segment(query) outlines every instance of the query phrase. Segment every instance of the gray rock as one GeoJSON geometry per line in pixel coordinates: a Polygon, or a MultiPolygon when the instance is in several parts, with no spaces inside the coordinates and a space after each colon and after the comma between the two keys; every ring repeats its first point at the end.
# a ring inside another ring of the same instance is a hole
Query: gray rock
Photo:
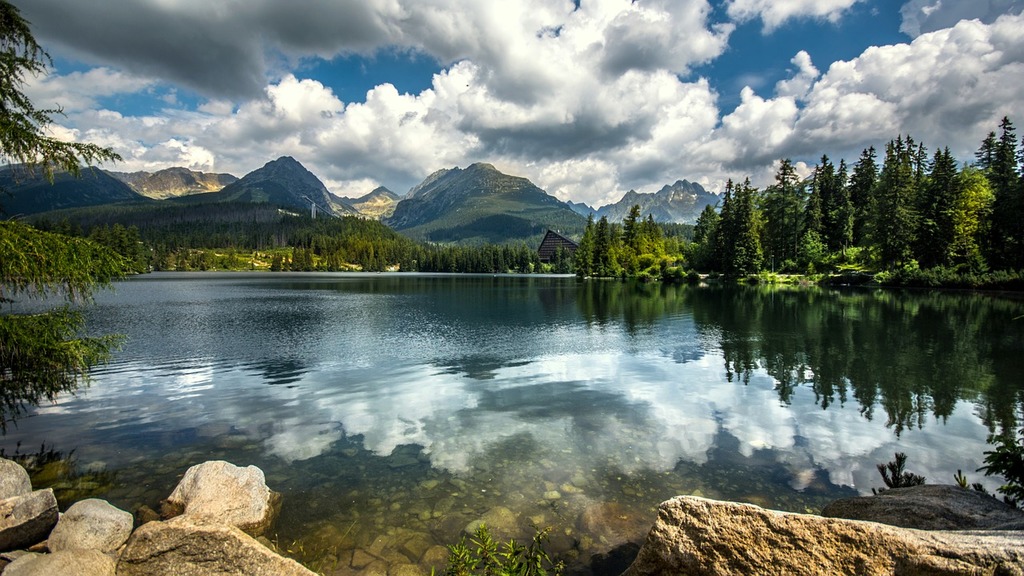
{"type": "Polygon", "coordinates": [[[48,546],[52,552],[74,549],[90,549],[105,552],[115,551],[126,542],[131,533],[133,525],[133,518],[131,514],[115,507],[105,501],[97,499],[86,499],[73,504],[60,518],[49,537],[48,546]]]}
{"type": "Polygon", "coordinates": [[[956,575],[985,574],[1024,576],[1024,532],[933,532],[901,528],[875,523],[769,511],[756,506],[683,496],[661,503],[656,521],[637,557],[623,576],[683,574],[690,576],[726,576],[756,574],[818,575],[823,574],[889,574],[895,576],[930,574],[956,575]]]}
{"type": "Polygon", "coordinates": [[[314,576],[314,573],[292,560],[279,556],[236,527],[219,524],[207,517],[180,516],[165,522],[150,522],[138,528],[131,536],[117,563],[117,576],[205,576],[209,575],[228,576],[314,576]]]}
{"type": "Polygon", "coordinates": [[[1024,531],[1024,512],[1011,507],[993,497],[974,490],[950,485],[923,485],[911,487],[885,490],[877,495],[842,499],[831,503],[823,509],[822,516],[876,522],[908,528],[935,530],[1007,529],[1024,531]]]}
{"type": "Polygon", "coordinates": [[[59,513],[56,500],[52,489],[44,489],[0,501],[0,551],[4,551],[27,547],[45,540],[57,522],[59,513]]]}
{"type": "Polygon", "coordinates": [[[271,526],[279,511],[281,496],[267,487],[263,471],[255,466],[239,467],[224,461],[209,461],[190,467],[164,504],[164,510],[179,510],[182,514],[190,516],[209,516],[221,523],[236,526],[253,537],[261,535],[271,526]]]}
{"type": "Polygon", "coordinates": [[[19,464],[13,461],[0,458],[0,500],[31,493],[32,489],[30,478],[26,470],[19,464]]]}
{"type": "Polygon", "coordinates": [[[27,554],[20,557],[5,568],[3,572],[3,576],[115,576],[116,563],[114,559],[96,550],[67,550],[48,554],[27,554]]]}

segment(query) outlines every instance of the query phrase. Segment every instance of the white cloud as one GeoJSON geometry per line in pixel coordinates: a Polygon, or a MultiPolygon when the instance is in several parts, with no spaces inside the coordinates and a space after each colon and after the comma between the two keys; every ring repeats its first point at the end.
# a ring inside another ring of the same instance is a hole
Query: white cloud
{"type": "Polygon", "coordinates": [[[765,33],[770,33],[788,20],[798,18],[814,18],[823,19],[833,23],[838,22],[844,13],[860,0],[728,0],[727,9],[729,16],[741,22],[759,18],[763,21],[765,33]]]}
{"type": "MultiPolygon", "coordinates": [[[[812,162],[822,154],[853,159],[867,145],[879,146],[899,133],[910,133],[930,147],[947,145],[966,159],[1001,116],[1024,107],[1024,19],[1007,15],[988,24],[975,20],[919,36],[911,43],[869,48],[852,60],[832,63],[822,74],[804,50],[793,56],[791,76],[775,84],[772,94],[759,85],[743,89],[737,107],[724,111],[708,79],[686,77],[692,68],[721,54],[733,28],[711,25],[707,2],[631,2],[623,0],[584,2],[578,9],[570,2],[479,3],[468,0],[405,2],[395,0],[348,8],[373,32],[345,40],[296,36],[290,27],[307,20],[255,22],[270,4],[253,1],[237,17],[273,30],[270,47],[293,57],[374,49],[380,45],[419,51],[448,63],[420,93],[400,93],[392,84],[379,84],[358,101],[344,102],[330,84],[303,76],[301,66],[264,85],[257,99],[224,95],[216,83],[203,85],[210,98],[192,110],[182,110],[176,87],[110,68],[48,77],[32,84],[33,96],[44,102],[59,98],[70,113],[60,126],[76,137],[114,146],[127,160],[115,169],[153,169],[161,161],[208,166],[240,176],[283,154],[295,156],[339,194],[358,196],[380,183],[401,194],[435,170],[484,160],[529,179],[559,197],[599,205],[617,199],[627,190],[651,191],[682,177],[719,191],[726,178],[751,177],[756,186],[770,182],[779,157],[812,162]],[[176,106],[138,117],[95,108],[105,98],[148,90],[178,97],[176,106]]],[[[728,5],[736,18],[760,17],[777,24],[796,17],[839,18],[852,1],[762,3],[738,0],[728,5]]],[[[219,42],[251,43],[254,33],[240,34],[229,25],[219,42]]],[[[189,3],[177,16],[187,22],[201,13],[189,3]]],[[[156,9],[142,0],[131,9],[156,9]]]]}
{"type": "Polygon", "coordinates": [[[1000,117],[1024,108],[1024,16],[1004,16],[989,26],[976,21],[962,21],[952,28],[921,35],[909,44],[870,48],[853,61],[834,63],[812,89],[796,126],[803,147],[820,149],[844,141],[856,146],[888,140],[898,133],[911,134],[931,147],[950,145],[955,154],[965,158],[977,147],[983,135],[996,126],[1000,117]]]}
{"type": "Polygon", "coordinates": [[[900,12],[902,19],[900,31],[914,38],[924,33],[931,32],[951,27],[963,20],[978,19],[985,24],[993,22],[1002,14],[1020,14],[1024,7],[1024,0],[974,0],[968,1],[946,0],[909,0],[901,8],[900,12]]]}
{"type": "Polygon", "coordinates": [[[797,67],[797,73],[791,78],[780,81],[776,84],[775,91],[777,95],[792,97],[797,100],[803,100],[814,83],[818,78],[820,73],[816,67],[812,63],[810,55],[805,51],[801,50],[791,59],[791,63],[797,67]]]}

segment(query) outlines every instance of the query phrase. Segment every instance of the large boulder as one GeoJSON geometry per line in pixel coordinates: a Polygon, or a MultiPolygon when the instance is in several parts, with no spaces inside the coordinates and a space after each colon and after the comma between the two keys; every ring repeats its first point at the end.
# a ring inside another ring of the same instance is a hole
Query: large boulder
{"type": "Polygon", "coordinates": [[[753,505],[724,502],[689,496],[683,496],[661,503],[656,521],[637,557],[624,576],[658,575],[721,576],[760,574],[817,575],[822,574],[887,574],[898,576],[925,574],[985,574],[1024,576],[1024,533],[1007,531],[993,533],[973,532],[931,532],[900,528],[874,523],[770,511],[753,505]]]}
{"type": "Polygon", "coordinates": [[[922,485],[911,487],[884,490],[876,495],[841,499],[833,502],[823,509],[821,516],[877,522],[901,527],[928,530],[967,530],[971,529],[1024,530],[1024,513],[990,496],[977,491],[950,485],[922,485]]]}
{"type": "Polygon", "coordinates": [[[117,576],[205,576],[209,575],[228,576],[314,576],[314,573],[292,560],[279,556],[236,527],[223,525],[208,517],[180,516],[165,522],[155,521],[139,527],[131,536],[117,563],[117,576]]]}
{"type": "Polygon", "coordinates": [[[0,551],[4,551],[27,547],[45,540],[57,522],[59,513],[56,500],[52,489],[44,489],[5,499],[0,501],[0,551]]]}
{"type": "Polygon", "coordinates": [[[263,471],[255,466],[239,467],[224,461],[208,461],[189,468],[163,506],[165,518],[181,514],[192,516],[209,516],[221,523],[237,527],[253,537],[261,535],[272,525],[279,511],[281,496],[267,487],[263,471]]]}
{"type": "Polygon", "coordinates": [[[3,572],[3,576],[115,576],[116,561],[100,551],[79,549],[77,550],[66,550],[49,554],[27,554],[20,557],[5,568],[3,572]]]}
{"type": "Polygon", "coordinates": [[[74,549],[91,549],[103,552],[113,552],[126,542],[131,533],[133,525],[133,515],[117,508],[103,500],[95,499],[86,499],[73,504],[60,518],[49,537],[48,548],[53,552],[74,549]]]}
{"type": "Polygon", "coordinates": [[[0,500],[31,493],[32,489],[30,478],[26,470],[19,464],[10,460],[0,458],[0,500]]]}

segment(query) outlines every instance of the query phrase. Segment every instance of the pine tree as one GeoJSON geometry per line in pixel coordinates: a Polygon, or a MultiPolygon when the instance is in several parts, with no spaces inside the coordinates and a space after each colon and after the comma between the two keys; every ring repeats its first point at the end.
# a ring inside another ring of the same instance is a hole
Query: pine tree
{"type": "Polygon", "coordinates": [[[595,239],[596,232],[593,214],[590,214],[581,240],[574,255],[574,266],[577,276],[581,278],[592,276],[594,275],[593,270],[595,239]]]}
{"type": "Polygon", "coordinates": [[[850,245],[852,241],[853,227],[853,210],[850,200],[847,179],[847,170],[845,161],[841,160],[838,169],[828,183],[828,187],[823,189],[822,202],[822,211],[824,239],[829,251],[834,252],[839,251],[850,245]]]}
{"type": "Polygon", "coordinates": [[[720,219],[718,212],[709,204],[704,207],[695,224],[690,254],[690,266],[696,269],[709,271],[722,269],[720,265],[715,259],[716,251],[716,241],[720,219]]]}
{"type": "Polygon", "coordinates": [[[918,226],[916,233],[916,257],[921,267],[925,268],[950,264],[949,244],[953,239],[953,221],[955,204],[960,193],[957,187],[961,184],[955,161],[948,147],[942,150],[937,150],[934,155],[926,184],[920,191],[917,202],[918,226]]]}
{"type": "Polygon", "coordinates": [[[769,259],[773,269],[788,261],[795,262],[802,229],[802,219],[804,199],[802,187],[794,166],[789,159],[783,159],[775,176],[775,184],[766,188],[761,195],[760,204],[765,220],[763,244],[765,257],[769,259]]]}
{"type": "Polygon", "coordinates": [[[917,227],[917,217],[915,206],[917,192],[916,185],[916,157],[917,151],[911,138],[899,137],[887,144],[885,162],[880,175],[876,195],[876,211],[874,217],[873,242],[877,250],[881,266],[887,269],[897,268],[907,264],[913,259],[914,234],[917,227]]]}
{"type": "Polygon", "coordinates": [[[1017,142],[1014,127],[1009,118],[1004,117],[1000,125],[1000,135],[995,145],[992,162],[987,174],[995,198],[994,200],[989,243],[990,261],[996,268],[1024,269],[1024,192],[1018,170],[1017,142]]]}
{"type": "Polygon", "coordinates": [[[868,244],[872,220],[875,211],[874,202],[874,194],[878,177],[878,168],[876,162],[876,152],[872,146],[863,151],[858,161],[854,166],[848,188],[852,212],[852,243],[856,246],[864,246],[868,244]]]}

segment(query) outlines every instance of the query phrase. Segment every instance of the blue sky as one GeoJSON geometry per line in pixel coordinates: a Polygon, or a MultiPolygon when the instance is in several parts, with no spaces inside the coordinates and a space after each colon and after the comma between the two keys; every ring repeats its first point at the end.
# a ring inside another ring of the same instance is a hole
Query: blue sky
{"type": "Polygon", "coordinates": [[[598,205],[617,200],[626,190],[653,191],[678,179],[689,179],[718,192],[727,177],[768,184],[780,158],[791,158],[807,172],[822,154],[854,161],[862,149],[908,133],[931,148],[948,146],[965,161],[1004,114],[1019,123],[1024,104],[1024,0],[490,0],[307,0],[299,4],[268,0],[125,0],[102,3],[69,3],[64,0],[14,0],[54,59],[54,71],[26,87],[39,106],[62,105],[66,113],[52,128],[55,135],[113,146],[126,160],[107,168],[129,171],[179,166],[243,175],[282,155],[293,155],[339,195],[358,196],[382,184],[401,194],[436,170],[486,160],[507,173],[525,176],[560,198],[598,205]]]}

